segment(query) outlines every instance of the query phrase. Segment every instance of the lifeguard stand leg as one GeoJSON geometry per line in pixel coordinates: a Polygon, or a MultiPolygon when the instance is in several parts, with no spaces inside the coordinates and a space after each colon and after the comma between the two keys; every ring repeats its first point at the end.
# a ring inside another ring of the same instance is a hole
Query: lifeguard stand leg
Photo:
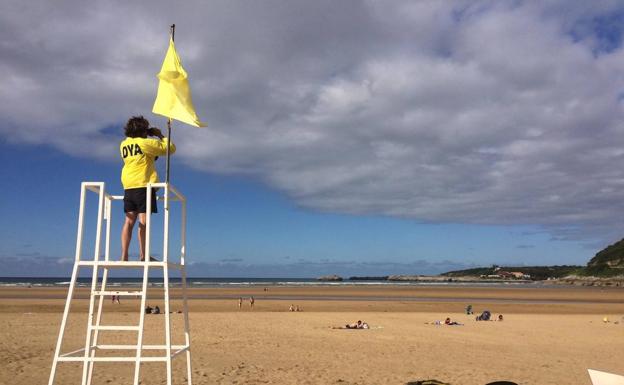
{"type": "Polygon", "coordinates": [[[88,318],[88,324],[85,342],[83,369],[82,385],[86,385],[88,374],[93,363],[90,359],[91,353],[91,343],[92,333],[97,331],[93,324],[95,299],[94,294],[97,288],[99,268],[98,264],[100,256],[101,246],[101,233],[105,198],[104,183],[101,183],[98,193],[99,194],[97,222],[96,227],[96,234],[93,270],[90,299],[88,318]]]}
{"type": "MultiPolygon", "coordinates": [[[[164,264],[163,269],[164,291],[165,313],[165,339],[167,362],[166,360],[167,385],[171,385],[172,381],[171,342],[171,323],[170,316],[169,287],[168,249],[169,227],[169,190],[168,185],[164,190],[164,226],[163,249],[163,260],[164,264]]],[[[148,188],[149,193],[150,188],[148,188]]]]}
{"type": "Polygon", "coordinates": [[[190,336],[190,331],[188,311],[186,270],[185,266],[186,244],[186,217],[187,213],[186,200],[183,200],[181,206],[182,215],[181,224],[181,244],[182,244],[180,260],[181,268],[183,307],[184,316],[185,338],[185,344],[187,347],[186,353],[188,385],[192,385],[192,368],[191,359],[190,336]]]}
{"type": "Polygon", "coordinates": [[[86,186],[83,182],[81,186],[78,224],[75,257],[75,261],[72,273],[62,320],[58,337],[52,366],[48,384],[53,385],[57,366],[63,339],[66,327],[67,320],[69,313],[79,269],[79,265],[82,249],[82,240],[84,227],[83,224],[83,218],[86,194],[86,186]]]}
{"type": "Polygon", "coordinates": [[[143,341],[144,325],[146,302],[148,284],[149,274],[149,264],[151,260],[151,250],[150,246],[151,242],[151,224],[152,188],[151,184],[148,184],[146,194],[146,224],[144,256],[143,288],[142,286],[143,293],[141,301],[141,312],[140,316],[138,336],[136,358],[135,368],[134,385],[139,385],[140,371],[141,357],[143,346],[143,341]]]}
{"type": "Polygon", "coordinates": [[[75,264],[72,273],[72,277],[71,279],[62,320],[59,335],[57,342],[52,366],[48,384],[53,385],[61,347],[65,331],[69,310],[71,306],[71,302],[73,295],[75,284],[78,272],[78,266],[79,265],[75,264]]]}
{"type": "Polygon", "coordinates": [[[142,294],[140,311],[138,335],[135,366],[134,385],[139,385],[140,369],[141,359],[141,355],[143,347],[143,338],[144,324],[146,303],[147,291],[149,272],[149,254],[146,253],[146,261],[144,266],[143,275],[142,294]]]}
{"type": "Polygon", "coordinates": [[[183,265],[181,269],[183,301],[184,313],[185,340],[185,344],[187,347],[186,351],[187,371],[188,385],[192,385],[192,373],[190,339],[189,321],[188,312],[188,308],[186,288],[186,273],[185,268],[183,265]]]}
{"type": "MultiPolygon", "coordinates": [[[[96,328],[94,332],[92,348],[90,354],[91,358],[95,357],[98,345],[99,327],[101,324],[101,320],[104,301],[109,270],[109,266],[103,266],[103,274],[101,286],[99,294],[98,308],[96,318],[96,328]]],[[[106,221],[106,229],[104,259],[107,263],[110,259],[110,243],[111,221],[111,213],[112,201],[109,196],[106,196],[104,214],[104,218],[106,221]]],[[[87,379],[87,385],[91,385],[93,376],[94,364],[93,361],[89,368],[87,379]]]]}

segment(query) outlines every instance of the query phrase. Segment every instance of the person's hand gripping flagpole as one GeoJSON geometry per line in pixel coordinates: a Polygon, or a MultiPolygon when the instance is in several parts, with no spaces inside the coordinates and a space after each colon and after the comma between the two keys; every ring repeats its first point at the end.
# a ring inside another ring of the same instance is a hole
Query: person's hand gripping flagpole
{"type": "MultiPolygon", "coordinates": [[[[171,123],[173,119],[178,120],[187,124],[198,127],[205,127],[205,124],[201,122],[195,112],[192,101],[190,89],[188,82],[188,75],[182,66],[181,61],[175,49],[174,43],[175,31],[175,23],[170,27],[170,38],[169,47],[164,60],[160,71],[157,76],[159,80],[158,92],[154,104],[152,112],[164,116],[168,118],[168,139],[171,144],[171,123]]],[[[166,183],[169,183],[170,158],[169,149],[167,147],[166,172],[166,183]]]]}

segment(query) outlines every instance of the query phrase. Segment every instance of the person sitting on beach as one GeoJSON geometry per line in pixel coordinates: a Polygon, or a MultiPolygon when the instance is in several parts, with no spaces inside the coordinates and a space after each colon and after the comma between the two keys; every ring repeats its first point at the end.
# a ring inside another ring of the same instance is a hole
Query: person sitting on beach
{"type": "Polygon", "coordinates": [[[154,314],[160,314],[160,310],[158,306],[156,306],[152,309],[151,313],[154,314]]]}
{"type": "Polygon", "coordinates": [[[451,321],[450,317],[447,317],[445,320],[444,324],[447,325],[463,325],[455,321],[451,321]]]}
{"type": "Polygon", "coordinates": [[[347,324],[346,323],[345,328],[350,329],[357,329],[359,325],[361,325],[362,320],[358,320],[358,321],[352,324],[347,324]]]}
{"type": "Polygon", "coordinates": [[[498,321],[503,321],[503,316],[504,315],[500,314],[498,316],[498,321]]]}
{"type": "Polygon", "coordinates": [[[360,320],[358,320],[358,321],[352,324],[347,324],[346,323],[345,328],[350,329],[362,329],[363,327],[363,322],[360,320]]]}
{"type": "Polygon", "coordinates": [[[295,311],[294,308],[293,304],[291,304],[289,308],[290,313],[291,312],[295,311]]]}
{"type": "Polygon", "coordinates": [[[351,324],[347,324],[343,326],[339,327],[334,326],[330,328],[334,329],[368,329],[370,328],[368,324],[368,323],[358,320],[358,321],[351,324]]]}

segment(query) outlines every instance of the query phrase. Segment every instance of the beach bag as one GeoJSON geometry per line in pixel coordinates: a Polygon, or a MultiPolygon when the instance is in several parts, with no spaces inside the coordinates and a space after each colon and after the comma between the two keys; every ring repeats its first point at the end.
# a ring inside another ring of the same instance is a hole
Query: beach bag
{"type": "Polygon", "coordinates": [[[488,310],[484,310],[481,315],[477,316],[476,319],[478,321],[489,321],[491,316],[491,314],[488,310]]]}

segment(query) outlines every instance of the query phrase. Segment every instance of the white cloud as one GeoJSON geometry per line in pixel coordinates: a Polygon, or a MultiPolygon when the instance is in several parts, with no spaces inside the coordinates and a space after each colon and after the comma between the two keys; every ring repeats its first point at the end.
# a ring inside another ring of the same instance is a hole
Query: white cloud
{"type": "Polygon", "coordinates": [[[566,237],[603,235],[607,238],[624,231],[619,215],[622,210],[623,111],[621,101],[624,78],[622,48],[604,50],[605,42],[591,27],[596,18],[617,11],[618,2],[601,2],[600,7],[588,7],[585,2],[447,2],[431,1],[384,4],[373,2],[301,2],[252,4],[227,1],[207,4],[188,2],[171,14],[156,4],[147,8],[120,2],[111,7],[75,4],[69,9],[40,5],[3,4],[0,10],[0,67],[5,75],[0,93],[0,135],[20,141],[47,143],[73,155],[115,159],[115,144],[102,128],[121,124],[133,113],[148,114],[154,96],[157,72],[166,46],[168,19],[178,22],[178,48],[190,75],[197,111],[210,125],[209,130],[176,129],[177,157],[190,166],[213,173],[245,173],[260,177],[304,206],[327,211],[389,215],[433,222],[542,225],[566,237]],[[86,153],[76,152],[79,148],[97,148],[86,153]],[[25,21],[40,18],[40,25],[25,21]]]}

